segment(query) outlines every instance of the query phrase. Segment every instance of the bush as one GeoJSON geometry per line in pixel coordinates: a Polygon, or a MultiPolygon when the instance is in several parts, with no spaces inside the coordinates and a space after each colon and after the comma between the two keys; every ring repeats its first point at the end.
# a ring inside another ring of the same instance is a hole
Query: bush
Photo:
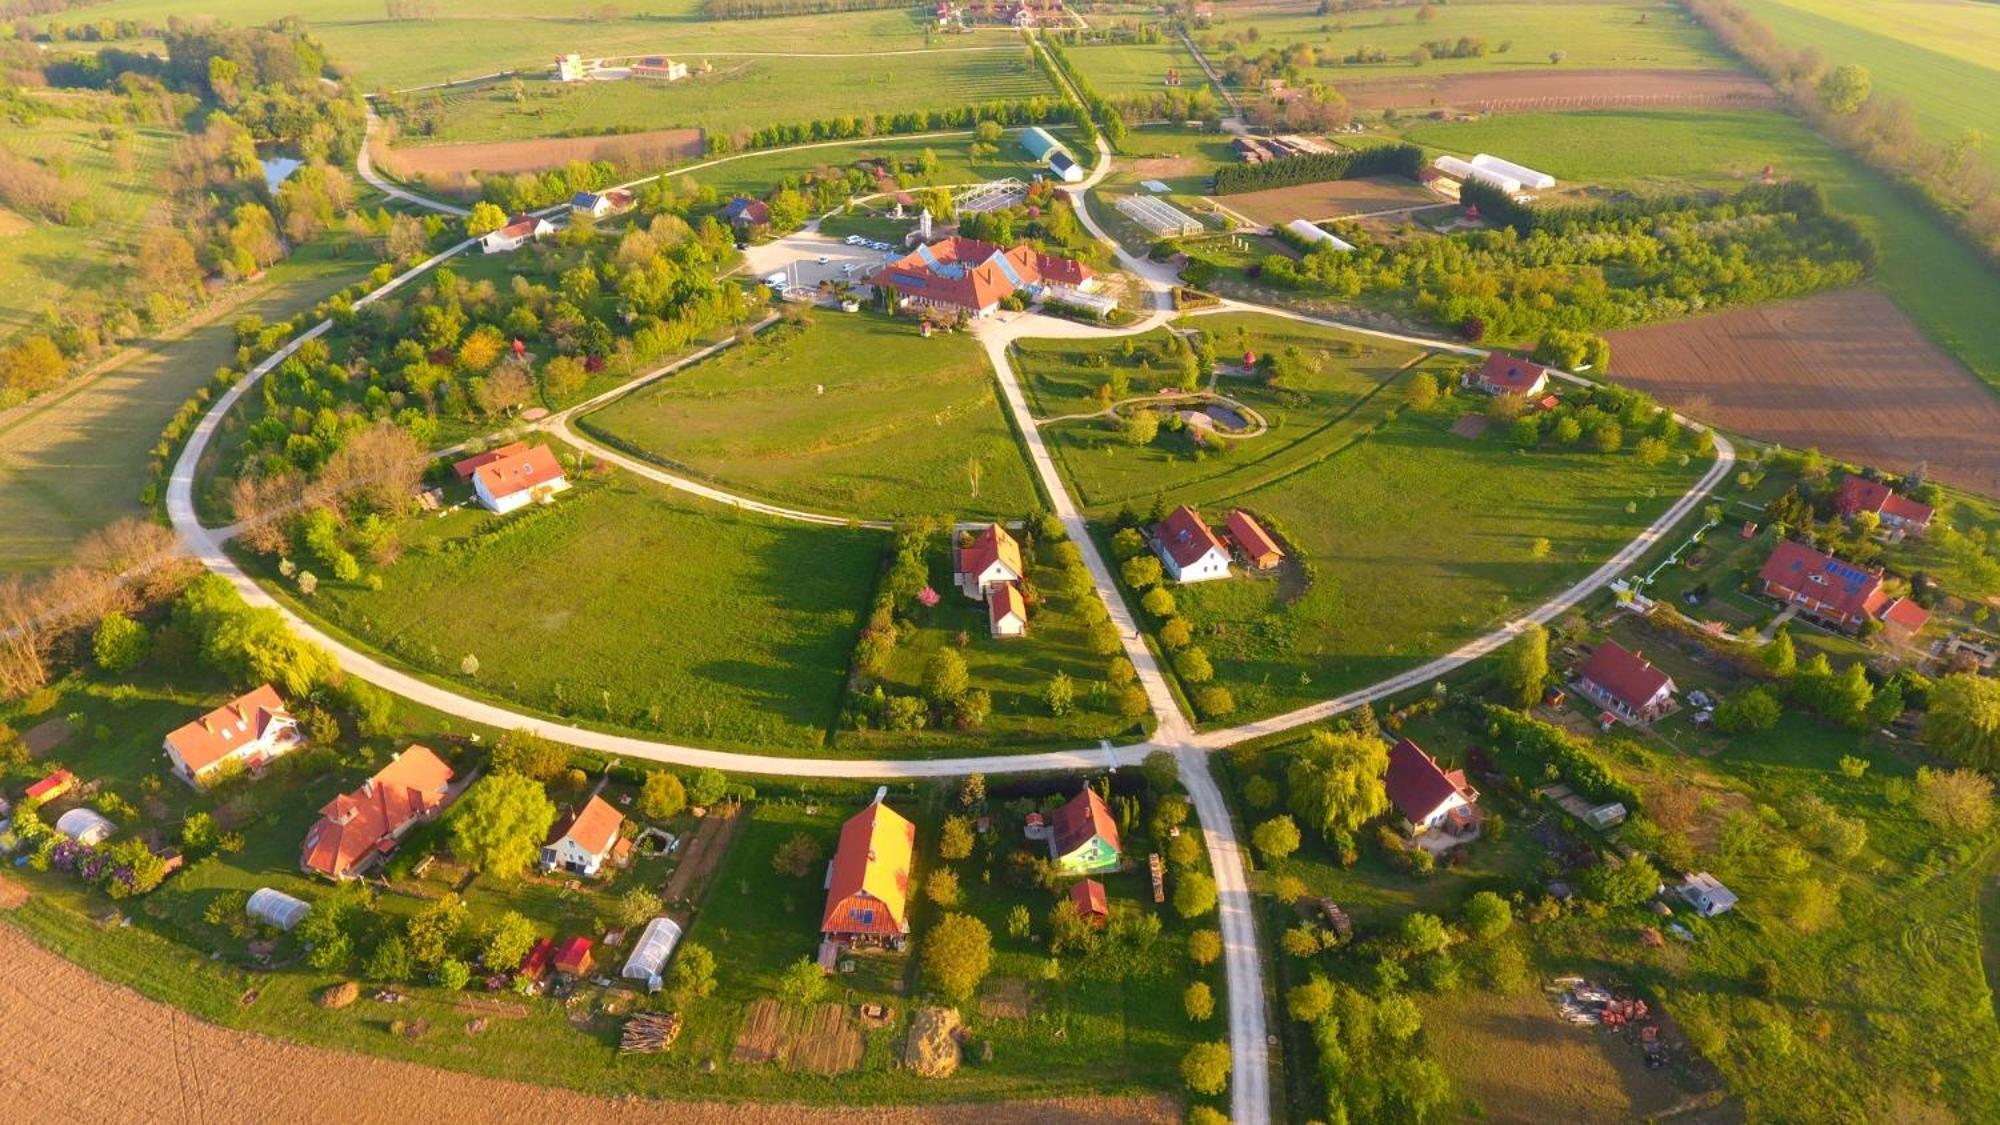
{"type": "Polygon", "coordinates": [[[1163,620],[1173,616],[1176,609],[1176,602],[1171,592],[1163,587],[1154,587],[1141,597],[1141,608],[1151,617],[1157,620],[1163,620]]]}
{"type": "Polygon", "coordinates": [[[1197,688],[1193,695],[1193,701],[1196,709],[1204,719],[1217,719],[1225,717],[1234,712],[1237,705],[1232,692],[1228,688],[1217,685],[1209,684],[1197,688]]]}
{"type": "Polygon", "coordinates": [[[1227,1087],[1232,1065],[1230,1048],[1226,1042],[1210,1042],[1197,1044],[1187,1052],[1180,1064],[1180,1074],[1188,1088],[1198,1094],[1211,1095],[1218,1094],[1227,1087]]]}
{"type": "Polygon", "coordinates": [[[1781,706],[1775,695],[1766,688],[1759,687],[1739,694],[1725,701],[1717,708],[1715,718],[1717,729],[1728,734],[1764,731],[1774,727],[1781,715],[1781,706]]]}
{"type": "Polygon", "coordinates": [[[150,639],[145,627],[122,614],[114,612],[105,616],[99,623],[92,640],[92,658],[101,670],[115,675],[129,671],[143,661],[150,648],[150,639]]]}
{"type": "Polygon", "coordinates": [[[1195,1022],[1205,1022],[1212,1017],[1214,1010],[1214,1000],[1212,991],[1206,983],[1197,981],[1189,984],[1183,994],[1184,1009],[1189,1020],[1195,1022]]]}
{"type": "Polygon", "coordinates": [[[1175,672],[1185,682],[1191,684],[1204,684],[1214,677],[1212,665],[1205,651],[1198,647],[1189,647],[1175,654],[1171,660],[1175,672]]]}
{"type": "Polygon", "coordinates": [[[1220,934],[1213,929],[1202,929],[1190,933],[1188,940],[1188,955],[1196,965],[1207,966],[1219,959],[1222,953],[1223,945],[1220,934]]]}
{"type": "Polygon", "coordinates": [[[924,980],[949,999],[962,1003],[970,998],[990,968],[992,955],[990,932],[982,921],[967,914],[948,913],[932,926],[922,943],[921,966],[924,980]]]}
{"type": "Polygon", "coordinates": [[[1191,919],[1207,915],[1215,910],[1218,902],[1218,891],[1214,879],[1202,872],[1185,869],[1175,880],[1173,904],[1177,913],[1184,919],[1191,919]]]}

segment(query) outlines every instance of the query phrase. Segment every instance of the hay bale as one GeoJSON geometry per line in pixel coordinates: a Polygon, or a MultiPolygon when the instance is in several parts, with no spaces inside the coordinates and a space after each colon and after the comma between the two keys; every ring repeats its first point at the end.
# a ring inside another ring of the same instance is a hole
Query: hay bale
{"type": "Polygon", "coordinates": [[[335,1010],[346,1008],[358,998],[359,991],[358,984],[352,981],[343,981],[328,987],[320,992],[316,1000],[320,1007],[335,1010]]]}
{"type": "Polygon", "coordinates": [[[957,1034],[961,1023],[957,1009],[921,1008],[913,1017],[903,1056],[904,1066],[927,1078],[945,1078],[956,1072],[961,1062],[961,1049],[957,1034]]]}

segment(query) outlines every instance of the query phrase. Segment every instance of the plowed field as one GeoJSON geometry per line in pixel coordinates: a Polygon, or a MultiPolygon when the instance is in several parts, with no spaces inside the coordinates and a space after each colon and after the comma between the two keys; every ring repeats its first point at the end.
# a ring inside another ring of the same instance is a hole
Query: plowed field
{"type": "Polygon", "coordinates": [[[1416,78],[1367,79],[1336,84],[1355,109],[1432,107],[1491,112],[1659,106],[1721,106],[1744,107],[1773,104],[1777,94],[1761,80],[1745,73],[1717,70],[1563,70],[1551,68],[1541,73],[1476,73],[1416,78]]]}
{"type": "Polygon", "coordinates": [[[662,167],[703,151],[701,129],[672,129],[616,135],[461,143],[389,148],[376,146],[377,161],[384,171],[401,178],[451,177],[474,172],[505,173],[548,170],[561,167],[573,160],[589,161],[609,160],[633,167],[662,167]]]}
{"type": "Polygon", "coordinates": [[[1964,367],[1916,329],[1892,302],[1873,290],[1849,290],[1680,322],[1610,333],[1613,375],[1706,422],[1792,447],[1816,447],[1833,457],[1902,473],[1923,462],[1933,476],[1989,496],[2000,496],[2000,401],[1964,367]]]}
{"type": "Polygon", "coordinates": [[[1395,175],[1363,179],[1335,180],[1222,196],[1218,202],[1253,221],[1275,226],[1303,218],[1314,222],[1437,204],[1440,199],[1413,182],[1395,175]]]}

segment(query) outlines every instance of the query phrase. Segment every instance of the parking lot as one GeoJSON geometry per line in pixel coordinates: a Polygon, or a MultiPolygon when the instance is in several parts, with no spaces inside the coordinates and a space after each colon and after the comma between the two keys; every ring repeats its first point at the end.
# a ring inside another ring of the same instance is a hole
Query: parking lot
{"type": "Polygon", "coordinates": [[[759,279],[781,278],[783,289],[814,291],[821,283],[846,281],[858,285],[882,265],[900,255],[896,248],[877,249],[888,244],[861,242],[851,244],[844,240],[816,234],[802,233],[747,248],[744,253],[750,275],[759,279]]]}

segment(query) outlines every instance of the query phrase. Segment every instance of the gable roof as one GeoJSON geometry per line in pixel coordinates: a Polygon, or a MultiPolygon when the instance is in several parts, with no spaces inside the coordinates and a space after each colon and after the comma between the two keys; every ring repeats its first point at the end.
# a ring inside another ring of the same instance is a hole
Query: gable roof
{"type": "Polygon", "coordinates": [[[1671,678],[1635,653],[1612,641],[1607,640],[1598,645],[1579,671],[1579,677],[1593,682],[1633,711],[1642,710],[1662,688],[1672,688],[1671,678]]]}
{"type": "Polygon", "coordinates": [[[1094,275],[1087,266],[1073,259],[1044,254],[1023,244],[1004,251],[990,242],[956,236],[919,246],[914,251],[885,265],[869,281],[930,300],[978,310],[994,305],[1018,289],[1045,283],[1078,286],[1094,275]]]}
{"type": "Polygon", "coordinates": [[[1907,597],[1902,597],[1889,604],[1881,614],[1882,621],[1887,624],[1892,624],[1912,632],[1920,631],[1930,619],[1930,612],[1907,597]]]}
{"type": "Polygon", "coordinates": [[[1526,394],[1535,387],[1536,383],[1547,377],[1548,369],[1539,364],[1495,352],[1488,355],[1479,371],[1479,381],[1507,392],[1526,394]]]}
{"type": "Polygon", "coordinates": [[[74,775],[66,769],[57,769],[27,788],[24,795],[25,800],[37,800],[50,799],[67,791],[74,781],[74,775]]]}
{"type": "Polygon", "coordinates": [[[477,469],[500,460],[526,452],[529,447],[524,442],[516,441],[460,460],[454,463],[453,472],[460,481],[469,481],[477,469]]]}
{"type": "Polygon", "coordinates": [[[1026,576],[1018,542],[1001,524],[993,523],[982,529],[973,539],[971,543],[959,551],[958,568],[960,574],[978,576],[996,562],[1004,563],[1016,578],[1026,576]]]}
{"type": "Polygon", "coordinates": [[[392,848],[396,833],[410,822],[439,808],[454,771],[425,746],[413,745],[397,755],[358,788],[336,797],[321,809],[321,819],[309,830],[302,847],[302,867],[337,879],[363,860],[372,850],[392,848]]]}
{"type": "Polygon", "coordinates": [[[1123,852],[1116,824],[1105,803],[1095,790],[1086,785],[1080,793],[1055,811],[1051,819],[1052,835],[1057,856],[1067,855],[1084,846],[1094,837],[1102,837],[1114,851],[1123,852]]]}
{"type": "Polygon", "coordinates": [[[596,193],[585,191],[579,191],[573,195],[569,205],[573,208],[588,210],[594,208],[603,197],[596,193]]]}
{"type": "Polygon", "coordinates": [[[191,773],[199,773],[213,766],[242,746],[265,739],[275,722],[292,718],[286,706],[273,687],[267,683],[188,723],[166,736],[167,741],[191,773]]]}
{"type": "Polygon", "coordinates": [[[589,854],[600,857],[606,856],[618,840],[619,830],[624,818],[614,807],[600,797],[593,795],[584,805],[556,822],[547,841],[547,846],[553,846],[567,837],[589,854]]]}
{"type": "Polygon", "coordinates": [[[522,213],[512,216],[506,225],[498,229],[497,233],[510,238],[525,238],[533,235],[547,221],[531,214],[522,213]]]}
{"type": "Polygon", "coordinates": [[[1221,543],[1208,526],[1192,508],[1183,505],[1178,507],[1154,528],[1154,536],[1178,567],[1185,568],[1195,563],[1211,550],[1223,551],[1221,543]]]}
{"type": "Polygon", "coordinates": [[[1850,617],[1861,617],[1875,612],[1887,601],[1881,587],[1881,573],[1847,563],[1799,542],[1786,539],[1778,544],[1760,572],[1760,577],[1766,582],[1807,595],[1850,617]]]}
{"type": "Polygon", "coordinates": [[[1281,558],[1285,554],[1257,521],[1242,509],[1232,509],[1227,517],[1226,524],[1229,533],[1246,555],[1254,560],[1274,554],[1281,558]]]}
{"type": "Polygon", "coordinates": [[[745,196],[736,196],[721,208],[719,214],[724,221],[733,222],[761,223],[769,221],[769,206],[764,201],[745,196]]]}
{"type": "Polygon", "coordinates": [[[1108,902],[1105,889],[1102,883],[1094,879],[1086,878],[1072,885],[1069,891],[1069,897],[1079,914],[1087,918],[1095,916],[1103,916],[1108,914],[1108,902]]]}
{"type": "Polygon", "coordinates": [[[915,837],[915,825],[878,799],[849,819],[843,826],[831,867],[822,930],[838,930],[837,910],[847,899],[864,894],[882,903],[898,931],[907,931],[907,902],[915,837]]]}
{"type": "Polygon", "coordinates": [[[1836,509],[1844,516],[1866,511],[1909,523],[1927,524],[1935,513],[1933,508],[1897,493],[1888,484],[1853,474],[1843,477],[1835,503],[1836,509]]]}
{"type": "Polygon", "coordinates": [[[989,622],[996,626],[1010,615],[1016,618],[1025,626],[1027,621],[1027,611],[1025,601],[1017,585],[1011,582],[999,583],[989,594],[989,622]]]}
{"type": "Polygon", "coordinates": [[[497,500],[562,479],[563,473],[551,449],[546,446],[534,446],[479,466],[472,471],[476,483],[483,483],[488,494],[497,500]]]}
{"type": "Polygon", "coordinates": [[[1387,797],[1404,818],[1413,823],[1425,821],[1455,794],[1462,795],[1470,801],[1478,795],[1468,784],[1461,770],[1445,771],[1413,741],[1403,738],[1392,748],[1384,780],[1387,797]]]}

